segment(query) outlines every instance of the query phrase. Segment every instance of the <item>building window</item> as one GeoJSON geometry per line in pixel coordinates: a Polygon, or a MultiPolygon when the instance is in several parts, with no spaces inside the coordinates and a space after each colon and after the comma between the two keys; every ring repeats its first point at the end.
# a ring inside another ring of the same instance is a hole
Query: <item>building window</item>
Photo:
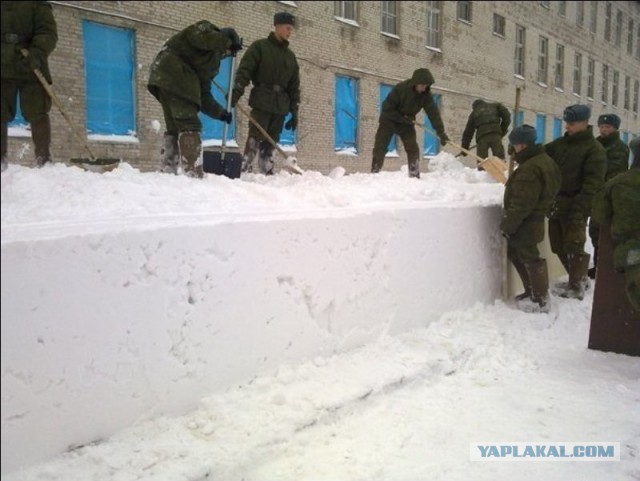
{"type": "MultiPolygon", "coordinates": [[[[423,140],[423,157],[436,156],[441,150],[440,140],[435,133],[435,130],[428,116],[424,116],[424,122],[426,127],[423,140]]],[[[439,94],[432,94],[433,101],[440,111],[443,97],[439,94]]]]}
{"type": "Polygon", "coordinates": [[[398,31],[397,26],[397,1],[382,1],[382,32],[397,35],[398,31]]]}
{"type": "Polygon", "coordinates": [[[619,90],[619,71],[615,70],[613,71],[612,90],[612,99],[611,101],[613,106],[617,106],[618,104],[619,90]]]}
{"type": "MultiPolygon", "coordinates": [[[[384,101],[387,97],[392,89],[393,89],[393,85],[381,84],[380,85],[379,112],[382,110],[382,105],[384,101]]],[[[393,135],[389,143],[386,156],[393,157],[398,157],[397,146],[397,135],[393,135]]]]}
{"type": "Polygon", "coordinates": [[[438,49],[441,48],[441,23],[442,1],[428,1],[426,4],[427,11],[426,26],[427,30],[426,34],[427,46],[438,49]]]}
{"type": "Polygon", "coordinates": [[[609,81],[608,76],[609,70],[608,65],[603,64],[602,69],[602,90],[601,101],[606,104],[608,101],[608,91],[609,87],[608,82],[609,81]]]}
{"type": "Polygon", "coordinates": [[[595,35],[597,31],[597,22],[598,6],[597,1],[591,1],[590,4],[590,32],[595,35]]]}
{"type": "MultiPolygon", "coordinates": [[[[229,90],[232,58],[228,57],[221,61],[218,73],[211,83],[210,90],[215,100],[222,106],[226,106],[226,94],[229,90]]],[[[203,145],[219,145],[218,143],[223,137],[225,124],[206,115],[200,112],[198,116],[202,124],[202,135],[203,145]],[[207,141],[214,141],[208,143],[207,141]]],[[[226,138],[227,142],[235,138],[235,122],[227,125],[226,138]]]]}
{"type": "Polygon", "coordinates": [[[557,2],[558,6],[558,12],[561,17],[565,17],[566,15],[566,6],[567,2],[565,1],[559,1],[557,2]]]}
{"type": "Polygon", "coordinates": [[[457,1],[457,19],[466,22],[471,23],[472,19],[472,1],[457,1]]]}
{"type": "Polygon", "coordinates": [[[547,9],[550,9],[550,1],[540,1],[539,4],[543,7],[547,9]]]}
{"type": "Polygon", "coordinates": [[[554,116],[553,123],[553,140],[554,140],[562,136],[562,119],[555,117],[554,116]]]}
{"type": "Polygon", "coordinates": [[[612,6],[611,2],[607,2],[605,8],[605,18],[604,39],[607,41],[611,41],[611,32],[612,10],[612,6]]]}
{"type": "Polygon", "coordinates": [[[546,116],[543,114],[536,114],[536,143],[541,144],[545,144],[546,132],[546,116]]]}
{"type": "Polygon", "coordinates": [[[633,53],[633,47],[634,25],[634,20],[629,18],[628,27],[627,49],[627,54],[632,55],[633,53]]]}
{"type": "Polygon", "coordinates": [[[349,20],[353,21],[357,21],[357,1],[334,1],[335,9],[335,16],[340,18],[349,20]]]}
{"type": "Polygon", "coordinates": [[[520,25],[516,25],[515,52],[515,74],[524,77],[525,71],[525,51],[526,29],[520,25]]]}
{"type": "Polygon", "coordinates": [[[493,18],[493,33],[503,38],[505,37],[506,32],[506,28],[505,17],[498,14],[494,13],[493,18]]]}
{"type": "Polygon", "coordinates": [[[630,109],[631,79],[629,76],[625,76],[624,97],[624,107],[625,111],[630,109]]]}
{"type": "Polygon", "coordinates": [[[574,64],[573,87],[573,93],[579,95],[581,94],[581,86],[582,64],[582,54],[578,53],[575,53],[574,60],[574,64]]]}
{"type": "Polygon", "coordinates": [[[636,37],[636,57],[639,61],[640,59],[640,25],[638,25],[636,37]]]}
{"type": "Polygon", "coordinates": [[[622,34],[623,24],[623,15],[621,11],[617,10],[616,16],[615,31],[615,46],[620,47],[621,45],[622,34]]]}
{"type": "Polygon", "coordinates": [[[84,20],[83,25],[83,36],[86,90],[86,127],[89,134],[100,135],[135,135],[135,85],[134,30],[101,24],[84,20]]]}
{"type": "Polygon", "coordinates": [[[640,93],[640,81],[636,80],[635,79],[634,86],[634,91],[633,104],[632,108],[634,113],[638,114],[639,97],[640,93]]]}
{"type": "Polygon", "coordinates": [[[357,154],[358,118],[358,80],[351,77],[337,75],[335,85],[336,93],[335,100],[334,147],[336,152],[357,154]]]}
{"type": "Polygon", "coordinates": [[[588,60],[588,69],[587,96],[590,100],[594,98],[595,76],[595,63],[594,59],[590,58],[588,60]]]}
{"type": "Polygon", "coordinates": [[[576,3],[576,24],[577,26],[582,28],[584,25],[584,19],[585,13],[584,2],[580,1],[576,3]]]}
{"type": "Polygon", "coordinates": [[[541,36],[539,38],[538,70],[537,71],[537,81],[543,84],[547,85],[548,75],[548,45],[549,43],[548,38],[541,36]]]}
{"type": "Polygon", "coordinates": [[[557,44],[556,49],[556,60],[555,75],[554,84],[557,89],[564,90],[564,63],[565,59],[564,50],[564,46],[560,44],[557,44]]]}

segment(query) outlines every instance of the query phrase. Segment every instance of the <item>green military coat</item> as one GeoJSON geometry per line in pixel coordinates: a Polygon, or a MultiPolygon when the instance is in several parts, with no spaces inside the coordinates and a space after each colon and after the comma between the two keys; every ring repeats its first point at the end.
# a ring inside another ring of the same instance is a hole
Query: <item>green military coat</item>
{"type": "Polygon", "coordinates": [[[544,237],[544,217],[549,214],[552,205],[561,183],[561,171],[554,161],[546,154],[542,145],[533,145],[515,155],[515,160],[519,163],[518,167],[509,178],[505,187],[503,217],[501,223],[501,230],[510,236],[510,240],[523,244],[536,244],[542,241],[544,237]]]}
{"type": "Polygon", "coordinates": [[[50,3],[45,1],[1,1],[0,5],[1,17],[0,21],[2,41],[1,52],[1,75],[2,79],[27,80],[32,79],[37,82],[32,66],[40,70],[50,84],[52,81],[47,59],[56,46],[58,38],[56,24],[50,3]],[[25,60],[21,52],[23,48],[28,50],[31,58],[31,64],[25,60]]]}
{"type": "Polygon", "coordinates": [[[250,81],[253,85],[249,99],[249,104],[251,108],[277,115],[285,116],[289,112],[297,115],[300,101],[300,82],[299,67],[295,55],[289,48],[289,42],[285,40],[279,42],[272,31],[267,38],[258,40],[252,43],[243,56],[236,74],[234,89],[242,94],[250,81]]]}
{"type": "Polygon", "coordinates": [[[607,161],[606,166],[605,181],[607,181],[619,174],[628,170],[629,152],[629,148],[620,139],[619,131],[617,131],[605,137],[599,136],[596,140],[605,148],[607,161]]]}
{"type": "Polygon", "coordinates": [[[500,103],[491,103],[480,101],[477,107],[473,109],[469,117],[462,136],[462,147],[468,150],[475,131],[477,142],[482,137],[488,134],[500,134],[503,138],[507,132],[512,119],[509,110],[500,103]]]}
{"type": "Polygon", "coordinates": [[[554,207],[551,218],[562,221],[585,222],[590,215],[592,198],[603,186],[606,167],[606,153],[604,148],[593,136],[592,126],[588,126],[587,130],[571,135],[565,135],[544,146],[547,153],[557,164],[562,172],[562,183],[554,207]]]}
{"type": "Polygon", "coordinates": [[[399,83],[392,89],[383,103],[380,118],[381,122],[386,120],[402,124],[413,124],[416,116],[423,108],[440,139],[447,139],[439,110],[433,99],[429,88],[423,93],[419,93],[413,88],[417,84],[424,84],[430,87],[435,81],[432,75],[428,69],[422,68],[414,71],[412,78],[399,83]]]}
{"type": "Polygon", "coordinates": [[[213,98],[211,91],[211,82],[218,72],[221,60],[231,45],[231,41],[228,36],[222,34],[216,26],[204,19],[188,27],[171,37],[165,44],[151,66],[148,87],[149,91],[158,99],[158,89],[162,89],[198,105],[202,112],[216,119],[224,109],[213,98]]]}

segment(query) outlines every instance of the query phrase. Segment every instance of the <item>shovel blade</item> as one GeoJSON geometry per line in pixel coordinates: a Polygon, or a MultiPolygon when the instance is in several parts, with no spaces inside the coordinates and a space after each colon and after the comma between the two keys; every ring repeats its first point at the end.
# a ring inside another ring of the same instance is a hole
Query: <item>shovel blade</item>
{"type": "Polygon", "coordinates": [[[204,172],[211,173],[218,175],[223,175],[231,179],[235,179],[240,177],[243,158],[242,154],[235,152],[225,152],[223,157],[223,152],[212,151],[203,151],[203,168],[204,172]]]}

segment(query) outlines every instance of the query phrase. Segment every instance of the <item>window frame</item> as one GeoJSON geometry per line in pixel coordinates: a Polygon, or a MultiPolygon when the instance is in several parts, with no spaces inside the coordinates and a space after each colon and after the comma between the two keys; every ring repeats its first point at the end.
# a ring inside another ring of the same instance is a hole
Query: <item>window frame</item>
{"type": "Polygon", "coordinates": [[[382,0],[381,3],[381,32],[385,34],[398,37],[399,33],[398,31],[399,29],[398,15],[399,11],[399,3],[394,0],[382,0]],[[393,12],[390,12],[386,9],[393,4],[393,12]],[[387,30],[390,22],[392,25],[393,31],[387,30]]]}
{"type": "Polygon", "coordinates": [[[458,0],[456,7],[456,16],[457,20],[467,24],[471,24],[473,19],[472,12],[472,1],[462,1],[458,0]]]}
{"type": "Polygon", "coordinates": [[[554,88],[564,91],[565,61],[565,45],[557,43],[556,46],[556,59],[554,77],[554,88]],[[557,82],[559,78],[560,82],[557,82]]]}
{"type": "Polygon", "coordinates": [[[537,79],[538,83],[547,86],[548,80],[548,76],[549,64],[548,60],[549,54],[549,38],[539,34],[538,68],[537,71],[537,79]]]}
{"type": "Polygon", "coordinates": [[[506,38],[506,18],[499,14],[494,12],[493,17],[493,35],[497,36],[501,38],[506,38]]]}
{"type": "Polygon", "coordinates": [[[526,71],[526,27],[518,24],[515,25],[516,31],[515,40],[514,44],[515,48],[514,55],[514,71],[515,75],[519,76],[524,78],[526,71]]]}
{"type": "Polygon", "coordinates": [[[442,15],[443,1],[426,1],[426,26],[425,24],[426,32],[426,47],[430,49],[435,49],[439,51],[442,47],[442,15]],[[433,27],[434,19],[437,24],[435,29],[433,27]],[[434,42],[438,45],[432,45],[431,42],[434,42]]]}

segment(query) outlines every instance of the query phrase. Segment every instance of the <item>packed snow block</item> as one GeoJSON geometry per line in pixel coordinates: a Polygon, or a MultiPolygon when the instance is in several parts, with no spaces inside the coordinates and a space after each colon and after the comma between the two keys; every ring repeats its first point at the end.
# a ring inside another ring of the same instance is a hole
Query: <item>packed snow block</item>
{"type": "Polygon", "coordinates": [[[32,232],[3,230],[1,274],[2,473],[48,459],[71,448],[101,440],[137,421],[162,415],[178,415],[193,409],[201,398],[260,375],[272,374],[279,366],[347,350],[384,336],[426,326],[446,312],[496,300],[500,293],[501,271],[500,207],[417,207],[415,203],[378,210],[342,209],[332,212],[294,213],[283,219],[280,213],[210,218],[179,226],[172,217],[163,228],[157,219],[127,223],[44,225],[32,232]]]}
{"type": "Polygon", "coordinates": [[[599,258],[596,276],[588,347],[592,349],[634,356],[640,356],[640,313],[634,309],[626,294],[623,274],[616,272],[613,267],[613,244],[611,235],[610,226],[603,226],[600,231],[599,242],[599,258]]]}

